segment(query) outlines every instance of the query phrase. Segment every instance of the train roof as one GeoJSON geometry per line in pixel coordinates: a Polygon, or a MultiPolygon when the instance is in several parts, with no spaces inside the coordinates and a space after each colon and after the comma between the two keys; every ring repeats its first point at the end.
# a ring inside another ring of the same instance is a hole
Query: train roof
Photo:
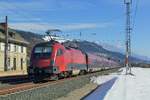
{"type": "Polygon", "coordinates": [[[38,43],[34,46],[38,46],[49,45],[50,46],[56,43],[60,43],[59,42],[52,40],[51,41],[41,42],[42,43],[38,43]]]}
{"type": "Polygon", "coordinates": [[[36,46],[43,46],[44,45],[51,46],[57,43],[58,44],[62,45],[62,47],[63,45],[65,49],[69,50],[73,49],[78,50],[85,54],[87,53],[85,52],[77,46],[69,45],[65,45],[65,43],[59,43],[58,41],[52,40],[50,41],[44,42],[36,44],[36,46]]]}

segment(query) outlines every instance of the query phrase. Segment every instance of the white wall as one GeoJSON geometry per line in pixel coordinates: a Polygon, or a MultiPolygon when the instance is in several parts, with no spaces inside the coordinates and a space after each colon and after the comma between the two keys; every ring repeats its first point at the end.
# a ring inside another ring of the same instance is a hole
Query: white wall
{"type": "MultiPolygon", "coordinates": [[[[15,45],[16,45],[16,50],[17,48],[16,52],[22,53],[21,50],[21,48],[22,46],[18,45],[10,43],[10,52],[15,52],[15,45]]],[[[4,51],[5,49],[5,43],[1,42],[0,43],[0,51],[4,51]]],[[[27,47],[25,47],[23,46],[23,53],[25,53],[27,52],[27,47]]]]}
{"type": "Polygon", "coordinates": [[[5,50],[5,44],[2,42],[0,42],[0,50],[3,51],[5,50]]]}
{"type": "Polygon", "coordinates": [[[27,53],[27,47],[23,47],[23,53],[27,53]]]}
{"type": "Polygon", "coordinates": [[[14,52],[14,44],[10,44],[10,51],[13,52],[14,52]]]}
{"type": "Polygon", "coordinates": [[[18,52],[21,53],[21,46],[18,46],[18,52]]]}

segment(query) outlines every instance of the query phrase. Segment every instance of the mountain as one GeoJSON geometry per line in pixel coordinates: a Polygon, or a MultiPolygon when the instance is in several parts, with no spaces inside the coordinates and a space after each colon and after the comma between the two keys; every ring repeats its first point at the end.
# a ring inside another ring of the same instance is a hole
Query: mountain
{"type": "MultiPolygon", "coordinates": [[[[93,53],[97,53],[98,55],[102,55],[108,58],[113,59],[117,61],[120,61],[122,64],[124,61],[125,55],[119,52],[111,51],[103,48],[103,46],[97,44],[97,43],[86,41],[68,41],[72,43],[70,43],[72,46],[73,43],[77,45],[80,49],[86,52],[93,53]]],[[[130,61],[136,63],[145,61],[144,62],[146,61],[139,59],[135,57],[130,57],[130,61]]]]}
{"type": "Polygon", "coordinates": [[[101,42],[97,44],[101,45],[104,49],[111,51],[118,52],[124,54],[126,52],[121,48],[107,43],[103,43],[101,42]]]}
{"type": "Polygon", "coordinates": [[[17,30],[13,30],[15,31],[20,35],[27,41],[31,44],[28,45],[28,48],[27,53],[30,58],[31,51],[33,46],[38,43],[43,42],[45,41],[42,39],[43,35],[40,35],[32,32],[17,30]]]}
{"type": "MultiPolygon", "coordinates": [[[[68,42],[69,43],[77,45],[79,48],[86,52],[93,53],[97,54],[98,55],[104,56],[108,58],[113,59],[117,61],[124,62],[125,55],[124,54],[119,52],[120,51],[116,52],[115,50],[112,51],[108,49],[107,51],[106,46],[104,47],[101,45],[93,42],[85,41],[74,40],[72,41],[67,41],[66,43],[68,42]]],[[[37,43],[45,41],[43,39],[44,35],[42,35],[30,32],[18,30],[14,30],[18,33],[27,41],[30,43],[28,51],[28,56],[30,56],[32,47],[37,43]]],[[[135,63],[141,62],[145,62],[145,60],[142,60],[138,58],[134,57],[130,57],[130,60],[135,63]]]]}
{"type": "Polygon", "coordinates": [[[144,56],[137,54],[133,53],[133,56],[140,59],[144,60],[148,62],[150,61],[150,58],[146,56],[144,56]]]}
{"type": "MultiPolygon", "coordinates": [[[[118,52],[124,54],[125,54],[125,50],[122,48],[112,45],[105,43],[99,43],[102,47],[110,51],[118,52]]],[[[132,53],[132,56],[136,58],[144,60],[148,62],[149,60],[150,62],[150,58],[146,56],[141,55],[134,53],[132,53]]]]}

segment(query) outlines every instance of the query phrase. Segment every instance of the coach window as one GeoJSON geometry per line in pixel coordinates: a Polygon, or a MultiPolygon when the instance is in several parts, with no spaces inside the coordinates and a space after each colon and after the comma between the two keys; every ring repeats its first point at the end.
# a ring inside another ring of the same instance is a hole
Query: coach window
{"type": "Polygon", "coordinates": [[[57,54],[57,56],[61,56],[63,53],[62,49],[58,49],[57,54]]]}

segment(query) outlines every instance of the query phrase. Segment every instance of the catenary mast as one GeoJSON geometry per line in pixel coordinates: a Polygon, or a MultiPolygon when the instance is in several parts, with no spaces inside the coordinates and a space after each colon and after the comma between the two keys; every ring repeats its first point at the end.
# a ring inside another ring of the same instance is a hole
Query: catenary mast
{"type": "Polygon", "coordinates": [[[126,40],[125,45],[126,43],[126,56],[125,60],[126,74],[130,74],[131,72],[131,66],[129,60],[129,59],[131,55],[131,24],[130,26],[131,22],[131,15],[130,17],[131,13],[131,9],[130,11],[131,8],[132,0],[124,0],[124,2],[126,6],[126,30],[125,28],[126,32],[126,40]]]}

